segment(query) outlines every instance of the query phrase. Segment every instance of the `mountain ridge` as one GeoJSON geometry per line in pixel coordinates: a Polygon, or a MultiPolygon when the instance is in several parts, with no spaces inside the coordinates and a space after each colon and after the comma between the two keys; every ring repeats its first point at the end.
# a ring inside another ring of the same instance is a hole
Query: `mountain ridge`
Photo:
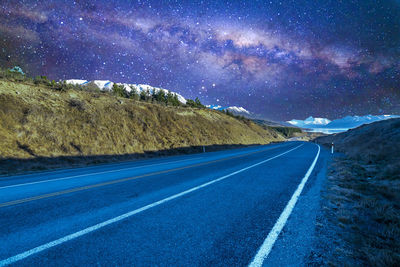
{"type": "Polygon", "coordinates": [[[295,126],[303,128],[316,129],[334,129],[338,130],[343,131],[361,126],[361,125],[379,121],[388,119],[393,118],[399,118],[399,115],[372,115],[368,115],[360,116],[354,115],[356,116],[347,116],[342,118],[336,119],[331,121],[325,118],[317,118],[309,117],[305,120],[292,120],[287,122],[295,126]]]}

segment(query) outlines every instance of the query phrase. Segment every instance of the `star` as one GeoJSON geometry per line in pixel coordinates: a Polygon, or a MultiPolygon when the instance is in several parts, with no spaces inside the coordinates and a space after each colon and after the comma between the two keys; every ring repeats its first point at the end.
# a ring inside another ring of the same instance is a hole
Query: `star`
{"type": "Polygon", "coordinates": [[[72,1],[73,9],[69,3],[58,2],[55,10],[52,1],[5,1],[0,12],[0,40],[1,44],[0,61],[3,66],[12,67],[20,64],[24,71],[33,75],[45,75],[54,80],[80,78],[89,80],[98,79],[130,83],[146,83],[158,87],[163,86],[190,99],[198,97],[206,104],[213,104],[242,106],[269,119],[286,120],[323,114],[332,119],[347,115],[362,115],[373,112],[400,114],[399,84],[400,78],[400,38],[400,8],[394,1],[386,1],[377,3],[358,1],[337,2],[333,1],[214,1],[170,1],[162,3],[158,1],[112,1],[100,0],[90,4],[84,1],[72,1]],[[345,14],[358,14],[351,17],[345,14]]]}

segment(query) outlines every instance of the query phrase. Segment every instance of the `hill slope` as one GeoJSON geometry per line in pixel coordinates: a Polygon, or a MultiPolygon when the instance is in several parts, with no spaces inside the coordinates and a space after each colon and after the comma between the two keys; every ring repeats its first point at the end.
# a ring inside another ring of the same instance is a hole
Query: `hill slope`
{"type": "Polygon", "coordinates": [[[109,93],[95,92],[73,89],[65,91],[57,91],[43,85],[37,85],[27,82],[14,82],[0,79],[0,158],[34,158],[38,156],[44,157],[102,155],[118,155],[130,153],[141,153],[145,151],[153,151],[200,145],[231,144],[264,144],[274,141],[285,140],[280,134],[272,130],[265,129],[250,121],[236,119],[217,111],[184,107],[174,107],[115,97],[109,93]]]}
{"type": "Polygon", "coordinates": [[[333,135],[326,136],[316,139],[316,142],[327,145],[329,145],[333,142],[338,150],[345,153],[352,158],[362,160],[367,163],[378,163],[385,162],[387,165],[393,163],[400,163],[400,119],[390,119],[363,125],[357,128],[349,130],[345,132],[333,135]]]}
{"type": "Polygon", "coordinates": [[[334,141],[337,150],[345,153],[347,157],[334,153],[333,161],[329,169],[324,199],[320,202],[323,216],[319,216],[321,225],[318,235],[319,239],[315,243],[318,250],[312,255],[324,255],[326,264],[320,262],[316,265],[353,266],[397,266],[400,261],[400,155],[400,119],[390,119],[361,126],[343,133],[317,138],[316,142],[329,146],[334,141]]]}

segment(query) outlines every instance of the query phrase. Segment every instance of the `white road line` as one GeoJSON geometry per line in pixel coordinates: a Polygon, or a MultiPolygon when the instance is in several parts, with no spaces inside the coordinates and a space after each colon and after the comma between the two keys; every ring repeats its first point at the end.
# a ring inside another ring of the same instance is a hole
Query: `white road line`
{"type": "Polygon", "coordinates": [[[157,206],[190,193],[225,179],[232,176],[240,173],[257,166],[284,155],[304,145],[302,144],[298,146],[287,151],[252,165],[229,174],[192,188],[182,192],[163,199],[158,201],[135,210],[129,212],[95,225],[66,236],[29,250],[4,260],[0,261],[0,267],[8,265],[16,262],[38,253],[45,250],[56,246],[92,232],[111,224],[118,222],[141,212],[157,206]]]}
{"type": "MultiPolygon", "coordinates": [[[[51,182],[76,178],[101,174],[117,172],[127,170],[142,168],[160,165],[175,163],[192,160],[204,158],[205,157],[195,157],[197,158],[193,158],[181,160],[176,161],[159,163],[147,165],[138,166],[125,168],[114,170],[100,172],[90,173],[78,175],[64,177],[52,179],[42,180],[40,181],[17,184],[0,187],[0,190],[10,188],[23,186],[37,184],[51,182]]],[[[260,150],[260,152],[263,151],[269,150],[277,147],[273,146],[275,147],[269,147],[266,149],[260,150]]],[[[284,146],[276,146],[279,147],[286,147],[284,146]]],[[[242,153],[237,153],[240,155],[242,153]]],[[[237,154],[232,154],[235,155],[237,154]]]]}
{"type": "Polygon", "coordinates": [[[2,189],[17,187],[28,185],[38,184],[43,183],[57,181],[71,179],[79,177],[89,176],[101,174],[117,172],[127,170],[142,168],[155,166],[160,165],[175,163],[192,160],[203,158],[204,157],[198,157],[194,158],[176,161],[159,163],[147,165],[138,166],[119,169],[100,172],[90,173],[84,174],[65,177],[60,178],[50,179],[33,182],[11,185],[0,187],[0,191],[2,189]]]}
{"type": "Polygon", "coordinates": [[[262,266],[264,261],[268,256],[273,246],[279,235],[286,223],[300,195],[305,185],[315,166],[319,156],[320,152],[320,146],[318,145],[318,150],[317,154],[315,158],[304,177],[289,201],[272,229],[262,244],[253,260],[249,265],[249,267],[255,267],[262,266]]]}

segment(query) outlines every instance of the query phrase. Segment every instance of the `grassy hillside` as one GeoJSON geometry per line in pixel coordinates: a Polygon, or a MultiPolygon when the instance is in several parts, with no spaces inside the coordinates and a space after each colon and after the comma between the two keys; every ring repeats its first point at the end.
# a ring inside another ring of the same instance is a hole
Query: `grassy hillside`
{"type": "Polygon", "coordinates": [[[400,147],[400,119],[391,119],[362,126],[344,133],[317,138],[316,142],[329,146],[333,141],[337,150],[345,153],[347,157],[335,156],[328,172],[328,181],[326,191],[326,198],[322,205],[326,221],[319,223],[327,228],[321,232],[321,244],[324,244],[324,240],[330,240],[326,246],[336,246],[331,249],[332,254],[328,262],[332,265],[340,266],[344,265],[375,266],[398,266],[400,259],[400,147]]]}
{"type": "Polygon", "coordinates": [[[382,121],[364,125],[346,132],[319,138],[315,141],[321,144],[329,145],[334,141],[335,147],[338,151],[346,153],[346,155],[365,164],[375,165],[377,168],[382,167],[381,172],[384,177],[400,179],[400,172],[395,172],[394,170],[400,170],[400,119],[390,119],[382,121]]]}
{"type": "Polygon", "coordinates": [[[280,134],[272,130],[265,129],[248,120],[239,120],[217,111],[198,108],[169,106],[113,96],[108,93],[76,89],[60,90],[55,90],[48,86],[25,81],[11,81],[2,79],[0,83],[0,158],[22,158],[99,155],[117,155],[161,150],[200,145],[241,144],[264,144],[274,141],[280,141],[285,139],[280,134]]]}

